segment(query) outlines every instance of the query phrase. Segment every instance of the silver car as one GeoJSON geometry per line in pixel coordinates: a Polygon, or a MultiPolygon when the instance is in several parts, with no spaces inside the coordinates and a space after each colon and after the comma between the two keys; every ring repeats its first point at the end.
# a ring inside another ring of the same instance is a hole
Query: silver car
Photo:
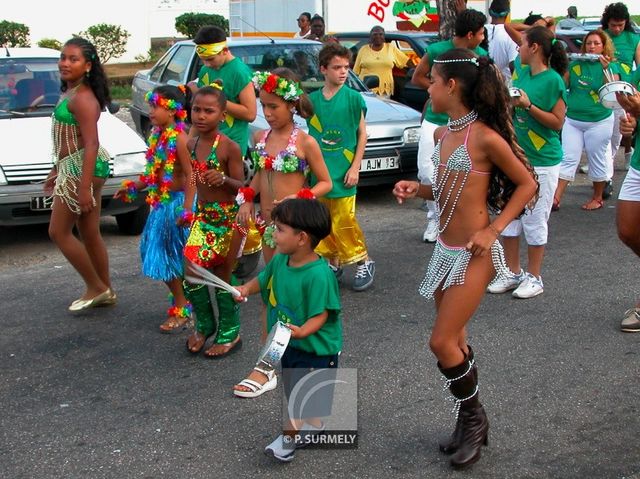
{"type": "MultiPolygon", "coordinates": [[[[414,176],[417,171],[417,153],[420,124],[420,113],[400,103],[379,97],[369,91],[351,71],[346,84],[363,95],[367,108],[366,125],[368,139],[361,168],[360,185],[388,184],[414,176]]],[[[281,66],[290,68],[300,76],[303,88],[308,92],[323,87],[323,79],[318,63],[318,53],[322,47],[322,43],[306,40],[280,39],[245,39],[231,38],[228,42],[231,52],[255,71],[268,71],[281,66]]],[[[148,106],[144,100],[145,93],[162,84],[184,84],[196,78],[202,63],[195,52],[195,45],[190,41],[182,41],[173,45],[151,69],[138,72],[134,77],[131,112],[136,128],[144,136],[149,130],[148,106]]],[[[251,126],[252,131],[269,128],[258,103],[258,116],[251,126]]],[[[297,116],[296,122],[306,130],[306,122],[297,116]]]]}

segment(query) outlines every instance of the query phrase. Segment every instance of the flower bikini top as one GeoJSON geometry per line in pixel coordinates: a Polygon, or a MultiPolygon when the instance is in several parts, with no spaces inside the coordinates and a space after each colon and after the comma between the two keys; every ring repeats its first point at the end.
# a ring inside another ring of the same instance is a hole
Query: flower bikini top
{"type": "Polygon", "coordinates": [[[272,130],[266,130],[263,135],[260,141],[255,145],[255,149],[251,153],[252,160],[255,170],[277,171],[287,173],[301,172],[305,175],[309,172],[309,167],[306,161],[296,156],[296,144],[299,128],[294,126],[288,141],[287,147],[274,156],[271,156],[265,151],[266,141],[272,130]]]}

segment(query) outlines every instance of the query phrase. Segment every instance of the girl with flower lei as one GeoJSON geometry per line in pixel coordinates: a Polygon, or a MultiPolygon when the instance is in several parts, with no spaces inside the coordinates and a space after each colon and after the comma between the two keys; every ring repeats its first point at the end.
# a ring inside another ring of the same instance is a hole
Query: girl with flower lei
{"type": "MultiPolygon", "coordinates": [[[[331,191],[332,183],[319,146],[316,140],[298,128],[294,122],[294,112],[305,118],[313,116],[313,109],[308,97],[302,90],[294,73],[286,68],[278,68],[270,72],[255,72],[253,82],[259,92],[259,99],[262,106],[264,116],[271,129],[256,132],[254,139],[256,150],[252,155],[256,172],[249,187],[240,189],[238,200],[240,207],[237,217],[238,224],[246,227],[252,220],[264,229],[263,242],[263,255],[265,262],[269,262],[275,253],[275,245],[272,239],[273,227],[271,217],[271,212],[275,205],[286,199],[297,197],[300,192],[302,197],[320,197],[331,191]],[[307,191],[307,172],[312,172],[319,181],[307,191]],[[258,192],[260,196],[260,211],[256,216],[252,199],[258,192]]],[[[246,386],[238,384],[234,388],[235,392],[251,394],[239,394],[243,397],[255,397],[272,388],[274,379],[255,369],[246,378],[262,386],[252,392],[246,386]]],[[[263,333],[266,337],[266,327],[265,308],[261,315],[263,323],[263,333]]]]}
{"type": "Polygon", "coordinates": [[[114,197],[131,202],[140,191],[147,190],[146,202],[152,207],[140,240],[140,250],[143,274],[153,279],[163,281],[168,287],[170,304],[166,319],[160,326],[161,332],[168,333],[184,329],[190,318],[192,308],[185,296],[182,285],[183,271],[183,249],[188,235],[195,188],[188,187],[192,173],[187,146],[187,137],[184,129],[190,93],[184,86],[161,86],[146,94],[150,109],[150,119],[153,125],[152,132],[148,140],[147,163],[144,172],[137,181],[125,181],[114,197]]]}

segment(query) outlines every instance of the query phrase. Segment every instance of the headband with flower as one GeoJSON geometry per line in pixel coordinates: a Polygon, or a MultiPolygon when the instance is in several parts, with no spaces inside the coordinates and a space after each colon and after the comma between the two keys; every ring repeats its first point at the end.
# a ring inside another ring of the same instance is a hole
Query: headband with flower
{"type": "Polygon", "coordinates": [[[187,113],[183,105],[179,102],[173,99],[169,99],[161,95],[156,92],[148,91],[145,96],[145,101],[151,105],[162,108],[164,108],[170,111],[175,111],[176,120],[181,122],[185,121],[187,117],[187,113]]]}
{"type": "Polygon", "coordinates": [[[262,72],[258,71],[254,73],[252,81],[256,89],[265,91],[281,97],[286,101],[297,101],[303,93],[304,93],[298,82],[290,80],[269,72],[262,72]]]}

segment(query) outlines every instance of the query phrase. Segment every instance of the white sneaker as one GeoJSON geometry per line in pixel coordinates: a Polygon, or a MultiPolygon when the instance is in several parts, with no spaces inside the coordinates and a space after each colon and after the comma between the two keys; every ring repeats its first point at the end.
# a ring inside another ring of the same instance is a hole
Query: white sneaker
{"type": "Polygon", "coordinates": [[[293,460],[295,456],[295,439],[291,436],[280,434],[276,439],[265,448],[264,453],[275,458],[276,459],[283,462],[289,462],[293,460]]]}
{"type": "Polygon", "coordinates": [[[543,293],[543,284],[542,280],[527,272],[524,279],[516,289],[512,293],[513,297],[522,299],[526,299],[534,297],[543,293]]]}
{"type": "Polygon", "coordinates": [[[505,293],[506,292],[517,288],[525,277],[525,273],[522,269],[519,274],[510,273],[510,275],[502,275],[498,274],[490,283],[487,288],[487,292],[495,294],[505,293]]]}
{"type": "Polygon", "coordinates": [[[432,243],[436,241],[438,236],[438,222],[434,220],[427,220],[427,226],[423,234],[423,242],[432,243]]]}

